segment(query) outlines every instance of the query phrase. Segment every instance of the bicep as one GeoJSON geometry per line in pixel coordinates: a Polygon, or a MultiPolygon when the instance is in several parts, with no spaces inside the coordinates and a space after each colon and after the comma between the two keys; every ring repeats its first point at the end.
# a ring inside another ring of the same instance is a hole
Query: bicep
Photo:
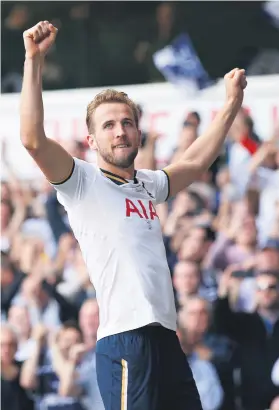
{"type": "Polygon", "coordinates": [[[201,167],[197,164],[193,162],[187,161],[179,161],[164,168],[164,170],[167,174],[169,178],[170,190],[170,196],[174,196],[179,192],[184,189],[196,180],[201,174],[201,167]]]}
{"type": "Polygon", "coordinates": [[[39,148],[32,150],[27,150],[32,157],[47,179],[48,180],[53,183],[61,183],[68,179],[71,174],[74,165],[74,161],[72,157],[62,146],[52,139],[46,138],[45,142],[41,144],[39,148]]]}

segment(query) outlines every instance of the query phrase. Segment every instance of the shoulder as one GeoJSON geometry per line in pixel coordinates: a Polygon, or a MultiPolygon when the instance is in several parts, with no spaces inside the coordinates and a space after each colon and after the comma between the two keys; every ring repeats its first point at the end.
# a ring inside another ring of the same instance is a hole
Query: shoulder
{"type": "Polygon", "coordinates": [[[141,181],[149,183],[154,183],[159,178],[165,178],[166,176],[166,174],[164,170],[155,170],[139,169],[141,170],[137,170],[136,176],[139,181],[141,181]]]}

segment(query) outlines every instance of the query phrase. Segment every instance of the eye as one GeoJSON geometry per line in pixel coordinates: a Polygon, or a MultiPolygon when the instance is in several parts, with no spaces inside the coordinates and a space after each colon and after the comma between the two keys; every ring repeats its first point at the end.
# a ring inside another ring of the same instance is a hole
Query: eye
{"type": "Polygon", "coordinates": [[[129,126],[132,125],[132,122],[128,120],[124,120],[123,123],[124,126],[128,126],[127,125],[129,126]]]}
{"type": "Polygon", "coordinates": [[[104,126],[105,129],[111,129],[113,125],[112,123],[106,123],[104,126]]]}

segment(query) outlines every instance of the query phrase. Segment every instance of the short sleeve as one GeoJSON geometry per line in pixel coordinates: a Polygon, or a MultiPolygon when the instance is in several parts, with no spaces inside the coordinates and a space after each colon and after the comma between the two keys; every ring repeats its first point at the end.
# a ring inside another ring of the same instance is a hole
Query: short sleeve
{"type": "Polygon", "coordinates": [[[163,203],[168,199],[170,190],[169,178],[167,173],[163,170],[158,170],[154,171],[150,170],[141,170],[137,172],[137,176],[138,180],[142,183],[144,187],[148,192],[154,199],[157,204],[163,203]]]}
{"type": "Polygon", "coordinates": [[[57,192],[57,199],[63,206],[67,206],[69,204],[82,199],[87,191],[89,185],[95,181],[97,172],[93,165],[79,159],[74,158],[74,162],[72,171],[70,175],[67,179],[61,183],[57,184],[51,183],[57,192]]]}

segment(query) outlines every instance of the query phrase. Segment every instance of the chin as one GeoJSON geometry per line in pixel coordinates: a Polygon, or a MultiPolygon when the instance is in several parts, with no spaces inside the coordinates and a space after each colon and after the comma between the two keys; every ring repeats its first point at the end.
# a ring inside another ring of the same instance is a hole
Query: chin
{"type": "Polygon", "coordinates": [[[118,157],[120,158],[115,158],[115,165],[121,168],[127,168],[131,167],[134,163],[134,161],[136,157],[137,153],[131,152],[133,153],[128,154],[124,156],[118,157]]]}

